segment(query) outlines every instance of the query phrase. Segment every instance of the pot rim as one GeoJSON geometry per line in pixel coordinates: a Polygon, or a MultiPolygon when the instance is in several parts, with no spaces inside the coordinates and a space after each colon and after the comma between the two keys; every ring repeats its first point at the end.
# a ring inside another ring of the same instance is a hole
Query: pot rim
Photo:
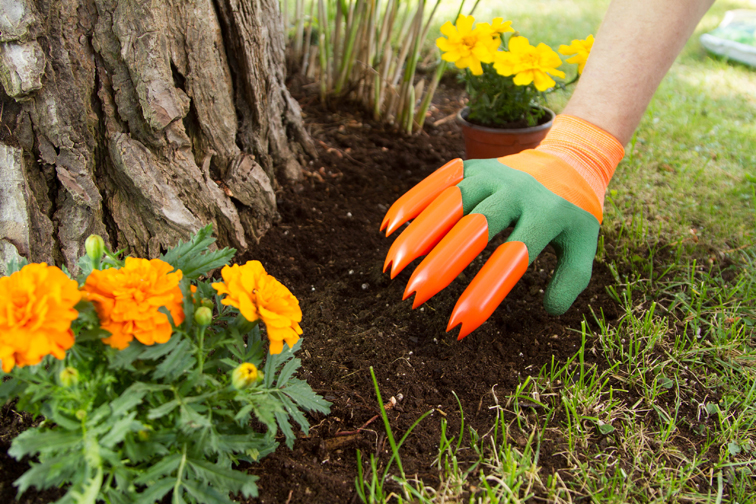
{"type": "Polygon", "coordinates": [[[539,107],[546,111],[551,116],[550,120],[543,124],[524,128],[501,128],[482,126],[468,122],[463,116],[464,112],[466,116],[467,111],[469,111],[469,107],[465,107],[459,111],[456,116],[457,121],[463,126],[476,129],[482,131],[492,133],[514,133],[521,134],[534,133],[551,127],[556,116],[555,112],[546,107],[539,107]]]}

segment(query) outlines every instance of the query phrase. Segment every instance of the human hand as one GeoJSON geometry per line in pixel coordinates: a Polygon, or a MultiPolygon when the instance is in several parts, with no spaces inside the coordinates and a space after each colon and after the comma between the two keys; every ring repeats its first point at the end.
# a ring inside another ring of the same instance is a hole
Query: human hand
{"type": "Polygon", "coordinates": [[[491,238],[511,225],[515,228],[507,241],[495,251],[458,300],[446,331],[462,324],[458,340],[473,331],[489,317],[525,272],[527,267],[548,244],[552,244],[558,254],[558,264],[544,296],[544,306],[549,313],[556,315],[564,313],[589,283],[602,218],[603,194],[614,169],[624,154],[622,147],[611,135],[580,119],[568,116],[559,116],[549,135],[538,148],[498,159],[451,161],[422,181],[394,203],[387,213],[381,227],[389,235],[407,221],[415,219],[392,245],[384,265],[384,272],[390,267],[392,278],[416,258],[428,254],[413,273],[404,292],[404,300],[415,293],[413,308],[418,307],[452,282],[477,255],[482,252],[491,238]]]}

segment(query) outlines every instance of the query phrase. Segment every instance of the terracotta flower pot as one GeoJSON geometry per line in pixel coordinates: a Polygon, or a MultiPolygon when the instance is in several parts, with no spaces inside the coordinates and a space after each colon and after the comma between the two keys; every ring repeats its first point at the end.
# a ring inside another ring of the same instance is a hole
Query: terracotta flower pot
{"type": "Polygon", "coordinates": [[[546,123],[532,127],[509,129],[479,126],[468,122],[465,118],[469,110],[466,106],[457,115],[457,121],[461,126],[464,139],[467,159],[483,159],[496,158],[507,155],[515,154],[523,150],[536,147],[546,135],[552,126],[555,115],[550,109],[544,108],[549,119],[546,123]]]}

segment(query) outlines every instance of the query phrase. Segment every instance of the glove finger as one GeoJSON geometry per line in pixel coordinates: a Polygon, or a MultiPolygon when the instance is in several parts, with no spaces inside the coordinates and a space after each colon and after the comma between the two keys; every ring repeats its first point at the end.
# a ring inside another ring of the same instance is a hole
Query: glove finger
{"type": "Polygon", "coordinates": [[[391,275],[392,279],[416,258],[428,254],[435,246],[453,227],[463,216],[463,207],[461,193],[458,187],[454,186],[446,189],[407,227],[393,243],[387,255],[384,265],[384,273],[391,265],[391,275]]]}
{"type": "Polygon", "coordinates": [[[497,248],[460,297],[454,308],[446,332],[461,324],[458,340],[462,339],[486,321],[505,298],[527,269],[528,263],[528,250],[522,242],[507,242],[497,248]]]}
{"type": "Polygon", "coordinates": [[[566,312],[581,292],[588,286],[592,273],[592,268],[597,246],[599,227],[597,223],[589,229],[583,226],[566,231],[553,241],[558,257],[558,263],[553,277],[548,286],[544,296],[544,306],[547,312],[553,315],[560,315],[566,312]]]}
{"type": "Polygon", "coordinates": [[[387,237],[403,224],[419,215],[443,190],[460,182],[464,176],[464,162],[460,159],[454,159],[435,171],[411,189],[396,201],[388,210],[382,222],[380,230],[386,230],[387,237]]]}
{"type": "Polygon", "coordinates": [[[488,227],[485,217],[479,214],[471,214],[462,218],[417,267],[410,278],[404,293],[403,299],[407,299],[414,293],[416,294],[413,303],[413,309],[418,307],[452,282],[477,255],[481,253],[488,243],[488,227]]]}

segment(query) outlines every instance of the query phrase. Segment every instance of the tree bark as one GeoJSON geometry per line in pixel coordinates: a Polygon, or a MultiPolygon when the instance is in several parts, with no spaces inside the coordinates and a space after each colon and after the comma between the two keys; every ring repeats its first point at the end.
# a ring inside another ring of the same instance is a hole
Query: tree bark
{"type": "Polygon", "coordinates": [[[33,261],[63,264],[73,271],[87,235],[98,232],[113,246],[143,257],[153,257],[209,222],[213,224],[220,243],[244,250],[255,244],[277,218],[275,191],[278,183],[291,183],[300,177],[299,160],[312,151],[299,108],[285,87],[284,34],[277,0],[1,0],[0,5],[0,67],[2,122],[0,141],[0,263],[19,254],[33,261]]]}

